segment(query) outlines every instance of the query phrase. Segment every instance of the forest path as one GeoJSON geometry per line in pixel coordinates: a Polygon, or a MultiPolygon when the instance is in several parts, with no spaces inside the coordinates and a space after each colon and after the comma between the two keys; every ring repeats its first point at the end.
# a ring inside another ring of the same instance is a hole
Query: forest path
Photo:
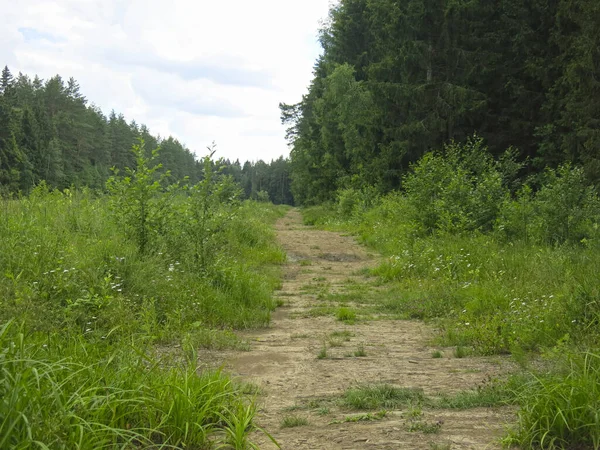
{"type": "MultiPolygon", "coordinates": [[[[376,279],[366,277],[364,268],[376,266],[379,257],[371,254],[352,237],[304,226],[299,210],[293,209],[276,224],[278,239],[288,256],[282,289],[277,294],[285,303],[273,314],[271,326],[267,329],[242,333],[252,349],[248,352],[227,352],[219,355],[227,370],[260,386],[258,424],[272,434],[284,450],[307,449],[465,449],[500,448],[498,441],[508,421],[514,420],[514,412],[508,408],[478,408],[459,410],[421,408],[413,404],[388,409],[383,418],[375,416],[382,408],[361,412],[342,407],[340,400],[347,389],[366,383],[385,383],[400,387],[421,388],[426,396],[437,396],[475,388],[506,369],[508,362],[501,358],[454,358],[451,350],[434,348],[430,342],[436,330],[420,321],[393,320],[381,315],[375,307],[381,288],[376,285],[376,279]],[[341,306],[355,311],[360,319],[353,323],[342,322],[335,317],[341,306]],[[282,420],[287,417],[308,419],[308,425],[281,428],[282,420]],[[433,358],[432,353],[437,350],[443,351],[443,358],[433,358]]],[[[252,437],[262,450],[277,448],[263,435],[257,434],[252,437]]]]}

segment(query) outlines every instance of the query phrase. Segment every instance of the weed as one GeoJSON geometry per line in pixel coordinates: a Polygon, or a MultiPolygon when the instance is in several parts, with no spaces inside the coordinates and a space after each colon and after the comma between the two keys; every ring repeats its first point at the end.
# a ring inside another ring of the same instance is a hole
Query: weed
{"type": "Polygon", "coordinates": [[[317,409],[316,412],[319,416],[329,415],[330,413],[330,408],[326,407],[321,407],[317,409]]]}
{"type": "Polygon", "coordinates": [[[453,354],[455,358],[463,358],[467,356],[468,356],[468,352],[466,348],[462,346],[458,345],[454,350],[453,354]]]}
{"type": "Polygon", "coordinates": [[[386,384],[375,384],[373,385],[363,385],[348,389],[345,393],[342,399],[342,404],[347,407],[360,410],[370,410],[384,408],[393,409],[411,403],[423,401],[424,397],[422,389],[397,387],[386,384]]]}
{"type": "Polygon", "coordinates": [[[355,310],[349,308],[343,307],[342,307],[337,310],[336,315],[337,320],[342,321],[348,323],[353,323],[356,321],[357,315],[355,310]]]}
{"type": "Polygon", "coordinates": [[[438,434],[443,424],[443,421],[430,422],[420,421],[415,421],[409,422],[407,427],[409,432],[420,432],[426,434],[438,434]]]}
{"type": "Polygon", "coordinates": [[[360,344],[354,352],[353,355],[356,357],[366,357],[367,355],[363,344],[360,344]]]}
{"type": "Polygon", "coordinates": [[[286,407],[282,410],[286,412],[291,412],[304,409],[303,408],[303,407],[299,405],[291,405],[293,406],[286,407]]]}
{"type": "Polygon", "coordinates": [[[430,450],[451,450],[452,448],[452,444],[450,443],[438,443],[430,442],[429,444],[430,450]]]}
{"type": "Polygon", "coordinates": [[[434,351],[433,351],[431,355],[432,358],[442,358],[443,356],[442,352],[438,350],[434,351]]]}
{"type": "Polygon", "coordinates": [[[295,333],[290,336],[292,340],[293,339],[304,339],[312,337],[308,334],[304,333],[295,333]]]}
{"type": "Polygon", "coordinates": [[[280,424],[281,429],[282,428],[291,428],[296,427],[305,426],[309,425],[309,421],[306,417],[296,416],[297,415],[293,415],[291,416],[285,416],[282,420],[280,424]]]}
{"type": "Polygon", "coordinates": [[[350,338],[355,336],[355,334],[348,330],[343,330],[339,331],[335,331],[330,334],[331,337],[340,338],[344,340],[345,341],[350,341],[350,338]]]}
{"type": "Polygon", "coordinates": [[[332,348],[338,347],[342,347],[343,345],[343,340],[329,336],[327,339],[327,344],[332,348]]]}
{"type": "Polygon", "coordinates": [[[324,343],[319,351],[319,352],[317,355],[317,359],[323,359],[327,358],[328,354],[327,353],[327,347],[325,343],[324,343]]]}

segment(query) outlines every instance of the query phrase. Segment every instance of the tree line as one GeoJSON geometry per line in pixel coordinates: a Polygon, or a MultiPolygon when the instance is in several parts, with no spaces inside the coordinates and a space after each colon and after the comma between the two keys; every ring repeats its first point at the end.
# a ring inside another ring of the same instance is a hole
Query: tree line
{"type": "MultiPolygon", "coordinates": [[[[203,178],[203,166],[192,151],[173,137],[164,138],[152,135],[148,128],[133,121],[127,122],[124,116],[113,111],[107,116],[81,93],[77,81],[70,77],[66,83],[59,75],[44,81],[36,75],[33,79],[21,72],[15,77],[5,65],[0,76],[0,196],[27,192],[44,180],[51,188],[86,187],[103,190],[113,168],[122,171],[127,167],[135,167],[135,158],[132,147],[140,138],[144,140],[147,151],[160,147],[158,158],[163,173],[169,171],[173,180],[187,179],[193,185],[203,178]]],[[[263,161],[240,163],[222,159],[215,162],[215,169],[233,177],[242,187],[242,195],[248,198],[267,198],[276,203],[292,203],[289,187],[289,161],[283,157],[268,164],[263,161]]]]}
{"type": "Polygon", "coordinates": [[[320,34],[323,53],[315,63],[313,79],[301,102],[294,105],[281,104],[282,120],[288,127],[288,138],[291,144],[292,187],[297,203],[315,203],[332,199],[337,189],[375,186],[380,193],[398,189],[408,168],[429,150],[442,148],[444,143],[452,140],[463,141],[475,132],[484,139],[493,155],[498,156],[512,146],[529,174],[568,162],[582,166],[589,182],[599,184],[600,177],[600,4],[594,0],[497,0],[493,2],[452,0],[342,0],[332,8],[320,34]]]}

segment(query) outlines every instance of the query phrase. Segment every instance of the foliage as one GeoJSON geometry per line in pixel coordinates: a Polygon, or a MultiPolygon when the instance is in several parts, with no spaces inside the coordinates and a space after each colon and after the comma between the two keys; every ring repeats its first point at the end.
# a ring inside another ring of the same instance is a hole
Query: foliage
{"type": "Polygon", "coordinates": [[[422,390],[410,388],[403,388],[385,384],[376,384],[374,385],[363,385],[354,387],[347,390],[344,394],[342,404],[347,407],[360,410],[372,410],[384,408],[392,409],[404,406],[413,402],[417,403],[425,399],[422,390]]]}
{"type": "Polygon", "coordinates": [[[456,348],[455,356],[510,354],[530,373],[525,378],[515,377],[506,384],[497,384],[451,398],[442,398],[432,404],[441,407],[517,403],[520,408],[518,425],[507,440],[526,448],[599,448],[597,412],[598,345],[600,316],[600,283],[596,275],[600,269],[598,247],[599,199],[595,189],[586,182],[584,169],[566,164],[531,177],[519,190],[514,182],[515,167],[510,157],[495,162],[478,141],[470,140],[463,146],[452,144],[444,152],[428,153],[414,165],[414,171],[405,177],[404,190],[383,196],[374,206],[365,210],[343,207],[348,197],[340,196],[337,204],[306,208],[306,219],[322,226],[356,233],[366,243],[385,255],[386,259],[372,271],[387,286],[381,302],[374,306],[382,313],[398,317],[435,320],[439,331],[436,343],[456,348]],[[567,358],[567,365],[555,357],[543,369],[529,369],[530,352],[555,354],[567,358]]]}
{"type": "Polygon", "coordinates": [[[417,226],[425,232],[442,231],[452,233],[477,230],[488,231],[493,227],[502,200],[508,195],[508,190],[502,183],[502,176],[497,164],[483,145],[483,140],[475,136],[468,139],[464,145],[453,143],[446,146],[443,152],[426,154],[412,167],[413,171],[406,176],[402,183],[417,226]]]}
{"type": "Polygon", "coordinates": [[[27,193],[43,180],[52,188],[64,189],[71,186],[103,189],[112,167],[121,171],[135,166],[137,156],[129,150],[138,139],[143,139],[150,148],[162,147],[158,161],[162,166],[159,171],[165,175],[169,171],[173,180],[181,180],[187,176],[194,182],[199,181],[201,169],[192,152],[174,138],[161,139],[151,135],[147,127],[133,121],[127,123],[124,116],[111,112],[107,118],[95,105],[89,105],[75,80],[71,78],[66,82],[58,75],[42,82],[36,75],[33,79],[21,73],[14,79],[9,69],[4,67],[0,92],[0,171],[1,195],[20,192],[27,193]]]}
{"type": "Polygon", "coordinates": [[[600,419],[598,413],[600,409],[600,356],[594,353],[584,352],[583,354],[562,356],[569,364],[564,373],[537,376],[522,389],[519,400],[522,406],[519,412],[518,426],[505,441],[518,445],[524,448],[559,449],[566,448],[587,448],[596,450],[600,448],[600,419]]]}
{"type": "Polygon", "coordinates": [[[166,184],[167,175],[153,162],[160,154],[147,155],[142,141],[135,149],[138,166],[110,179],[110,196],[99,196],[87,189],[52,190],[43,181],[25,198],[0,200],[0,325],[0,448],[112,448],[134,446],[154,446],[206,448],[220,443],[238,448],[254,448],[247,435],[254,430],[255,405],[227,377],[219,373],[196,373],[196,348],[245,348],[232,329],[267,325],[275,305],[271,292],[280,284],[279,267],[285,256],[275,243],[270,224],[284,212],[270,204],[238,201],[236,188],[228,177],[212,173],[213,162],[206,158],[203,180],[195,186],[166,184]],[[155,355],[170,355],[170,359],[160,359],[155,355]]]}
{"type": "Polygon", "coordinates": [[[598,156],[600,71],[593,48],[598,48],[600,37],[596,19],[599,13],[598,3],[592,0],[550,2],[538,0],[527,3],[503,0],[494,3],[414,0],[343,0],[333,5],[319,37],[324,50],[315,63],[314,78],[300,102],[294,105],[281,105],[281,115],[291,147],[292,187],[297,204],[310,205],[334,200],[336,191],[370,185],[383,194],[397,189],[411,166],[425,154],[449,141],[462,141],[475,132],[486,140],[493,155],[497,157],[507,148],[513,147],[517,161],[527,164],[529,173],[568,163],[581,166],[587,180],[597,183],[600,178],[600,160],[598,156]]]}
{"type": "MultiPolygon", "coordinates": [[[[90,344],[80,335],[58,336],[28,335],[11,321],[0,328],[0,371],[3,380],[0,384],[0,446],[4,448],[24,449],[33,447],[64,449],[71,448],[92,449],[128,447],[132,445],[206,448],[222,429],[229,433],[233,422],[239,417],[238,411],[248,408],[241,390],[226,376],[218,372],[197,374],[195,365],[182,369],[168,368],[141,350],[128,346],[107,346],[90,344]]],[[[250,424],[255,410],[250,409],[246,419],[250,424]]]]}

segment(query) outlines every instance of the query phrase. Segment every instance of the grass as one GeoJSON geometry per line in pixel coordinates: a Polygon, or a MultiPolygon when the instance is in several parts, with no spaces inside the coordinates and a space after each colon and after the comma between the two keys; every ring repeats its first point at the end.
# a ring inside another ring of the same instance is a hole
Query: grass
{"type": "Polygon", "coordinates": [[[253,447],[247,436],[255,429],[253,395],[221,372],[196,373],[197,348],[248,350],[248,344],[237,337],[235,330],[267,325],[276,303],[271,293],[280,286],[280,266],[286,257],[276,244],[271,224],[284,213],[284,209],[257,203],[221,202],[209,192],[202,200],[196,192],[155,191],[146,205],[155,213],[151,234],[131,228],[128,213],[135,210],[137,203],[116,201],[130,196],[102,196],[85,190],[51,191],[40,185],[29,197],[0,200],[0,353],[0,448],[115,448],[136,447],[205,448],[218,443],[236,448],[253,447]],[[208,201],[204,230],[195,221],[193,204],[198,201],[208,201]]]}
{"type": "Polygon", "coordinates": [[[442,358],[443,356],[442,352],[438,350],[434,351],[433,351],[431,355],[432,358],[437,359],[442,358]]]}
{"type": "Polygon", "coordinates": [[[360,344],[354,352],[353,355],[356,357],[366,357],[367,355],[363,344],[360,344]]]}
{"type": "Polygon", "coordinates": [[[557,449],[562,448],[587,448],[596,450],[600,449],[600,365],[600,355],[588,352],[581,355],[568,355],[563,377],[557,374],[533,377],[521,390],[517,399],[521,405],[517,427],[506,439],[507,444],[515,444],[525,448],[557,449]]]}
{"type": "Polygon", "coordinates": [[[342,405],[349,408],[360,410],[391,409],[396,409],[411,403],[423,401],[425,399],[422,389],[397,387],[387,384],[373,384],[371,385],[362,385],[348,389],[342,397],[342,405]]]}
{"type": "Polygon", "coordinates": [[[355,322],[357,318],[357,315],[355,310],[345,307],[341,307],[337,309],[336,314],[336,320],[351,324],[355,322]]]}
{"type": "Polygon", "coordinates": [[[307,426],[310,424],[308,419],[305,417],[294,415],[289,416],[285,416],[282,420],[280,424],[280,428],[292,428],[296,427],[307,426]]]}
{"type": "Polygon", "coordinates": [[[323,359],[327,358],[328,354],[327,351],[327,347],[325,343],[324,343],[319,351],[319,352],[317,355],[317,359],[323,359]]]}
{"type": "Polygon", "coordinates": [[[231,425],[243,417],[236,413],[243,411],[244,420],[250,425],[255,413],[252,403],[247,403],[240,389],[226,376],[218,372],[208,372],[198,375],[193,365],[183,369],[165,367],[150,356],[130,346],[123,346],[102,348],[88,343],[80,337],[24,335],[23,329],[10,321],[0,329],[0,346],[3,356],[0,360],[0,372],[2,376],[0,411],[0,448],[30,448],[43,444],[55,448],[69,448],[76,439],[78,448],[111,448],[119,442],[147,446],[158,444],[173,446],[205,446],[222,431],[229,434],[231,425]]]}

